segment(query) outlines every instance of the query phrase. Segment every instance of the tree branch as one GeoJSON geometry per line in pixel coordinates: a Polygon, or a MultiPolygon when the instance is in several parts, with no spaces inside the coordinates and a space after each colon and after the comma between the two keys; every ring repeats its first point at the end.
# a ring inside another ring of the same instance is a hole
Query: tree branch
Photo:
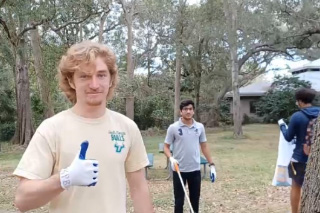
{"type": "Polygon", "coordinates": [[[66,27],[72,24],[79,24],[84,22],[92,16],[95,15],[102,13],[104,11],[98,11],[98,12],[86,14],[88,15],[86,16],[82,19],[78,21],[70,21],[58,27],[50,26],[51,30],[54,30],[52,31],[57,32],[66,27]]]}
{"type": "Polygon", "coordinates": [[[267,46],[265,47],[256,49],[252,49],[239,60],[239,69],[243,66],[246,61],[255,54],[261,52],[276,52],[283,53],[291,57],[293,56],[291,55],[287,52],[287,49],[293,48],[291,47],[287,47],[286,50],[276,49],[272,47],[267,47],[267,46]]]}
{"type": "MultiPolygon", "coordinates": [[[[115,29],[117,27],[121,25],[120,23],[118,23],[114,24],[114,25],[110,27],[105,29],[103,32],[104,33],[108,32],[115,29]]],[[[98,36],[99,34],[100,33],[96,33],[96,34],[90,37],[89,36],[89,40],[91,40],[98,36]]]]}
{"type": "MultiPolygon", "coordinates": [[[[2,18],[0,15],[0,23],[3,27],[5,32],[6,32],[8,38],[13,45],[14,43],[11,36],[9,29],[6,23],[2,18]]],[[[4,1],[6,0],[2,0],[4,1]]]]}
{"type": "Polygon", "coordinates": [[[6,0],[2,0],[0,3],[0,8],[5,4],[6,0]]]}
{"type": "Polygon", "coordinates": [[[34,22],[30,24],[32,26],[26,27],[18,34],[18,38],[21,38],[24,34],[30,30],[36,29],[37,26],[41,25],[50,21],[52,19],[44,19],[38,22],[34,22]]]}

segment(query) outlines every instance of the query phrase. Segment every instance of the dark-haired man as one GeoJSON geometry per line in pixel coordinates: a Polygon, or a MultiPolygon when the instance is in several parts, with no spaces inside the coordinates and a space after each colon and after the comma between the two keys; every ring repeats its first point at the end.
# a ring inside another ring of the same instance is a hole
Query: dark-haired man
{"type": "Polygon", "coordinates": [[[308,160],[308,156],[304,153],[303,148],[306,139],[307,128],[309,124],[310,120],[316,118],[319,114],[320,108],[312,106],[312,103],[316,95],[316,90],[306,88],[302,88],[297,90],[295,94],[296,104],[300,110],[292,115],[290,121],[288,128],[287,128],[283,119],[279,119],[278,123],[282,132],[284,136],[287,141],[292,141],[292,139],[296,138],[296,144],[291,161],[288,167],[289,169],[289,177],[292,178],[291,194],[290,197],[291,203],[292,213],[298,213],[300,204],[301,193],[301,189],[304,179],[305,174],[306,164],[308,160]]]}
{"type": "MultiPolygon", "coordinates": [[[[188,183],[190,201],[193,209],[197,213],[199,210],[199,203],[201,183],[200,164],[200,147],[209,164],[211,181],[214,182],[216,178],[216,174],[215,167],[210,154],[210,149],[206,142],[205,130],[203,124],[197,122],[193,119],[194,111],[194,102],[191,100],[186,100],[181,102],[180,107],[180,112],[181,118],[175,123],[171,124],[167,131],[167,134],[165,140],[164,153],[170,160],[172,169],[174,170],[174,164],[177,163],[179,167],[184,184],[188,183]],[[170,145],[172,145],[173,157],[171,154],[170,149],[170,145]]],[[[185,195],[178,175],[176,171],[173,171],[173,181],[175,202],[174,213],[183,213],[184,197],[185,195]]]]}

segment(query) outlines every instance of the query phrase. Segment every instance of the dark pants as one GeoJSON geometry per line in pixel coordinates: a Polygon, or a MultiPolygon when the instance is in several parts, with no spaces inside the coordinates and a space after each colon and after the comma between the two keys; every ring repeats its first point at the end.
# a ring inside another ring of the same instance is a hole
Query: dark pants
{"type": "Polygon", "coordinates": [[[289,177],[293,180],[300,186],[304,185],[303,184],[306,171],[306,167],[307,165],[306,163],[294,162],[290,162],[289,166],[288,167],[289,177]]]}
{"type": "MultiPolygon", "coordinates": [[[[192,206],[195,213],[198,213],[199,209],[199,203],[201,184],[201,176],[200,171],[195,171],[191,172],[180,172],[185,186],[187,181],[188,184],[190,201],[192,206]]],[[[174,171],[173,174],[173,182],[174,190],[175,204],[174,213],[183,213],[184,198],[185,194],[179,178],[178,173],[174,171]]]]}

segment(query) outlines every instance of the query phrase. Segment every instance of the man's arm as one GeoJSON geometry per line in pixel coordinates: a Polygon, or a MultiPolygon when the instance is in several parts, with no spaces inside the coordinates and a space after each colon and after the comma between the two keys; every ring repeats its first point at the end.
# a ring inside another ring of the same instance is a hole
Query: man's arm
{"type": "Polygon", "coordinates": [[[286,140],[286,141],[291,142],[294,138],[296,134],[296,127],[298,120],[296,119],[298,119],[295,114],[294,114],[290,120],[288,128],[286,127],[285,123],[280,125],[280,129],[283,134],[283,135],[286,140]]]}
{"type": "Polygon", "coordinates": [[[164,153],[168,158],[172,157],[170,149],[170,144],[164,143],[164,153]]]}
{"type": "Polygon", "coordinates": [[[89,143],[86,141],[81,144],[81,149],[76,155],[71,165],[57,174],[53,175],[46,179],[34,180],[22,178],[17,189],[15,200],[15,204],[20,211],[24,212],[33,209],[38,208],[48,203],[55,197],[61,193],[65,189],[67,189],[72,186],[95,186],[98,180],[98,161],[94,160],[89,160],[85,159],[89,143]]]}
{"type": "Polygon", "coordinates": [[[61,186],[59,174],[56,174],[47,179],[41,180],[32,180],[21,178],[17,190],[15,198],[15,205],[21,212],[25,212],[33,209],[41,207],[49,202],[58,195],[65,190],[61,186]]]}
{"type": "Polygon", "coordinates": [[[174,135],[172,126],[170,125],[168,129],[167,128],[167,132],[164,145],[164,153],[168,158],[172,157],[172,156],[171,152],[170,147],[174,140],[174,135]]]}
{"type": "Polygon", "coordinates": [[[202,152],[207,160],[210,166],[211,163],[212,165],[213,163],[212,158],[210,153],[210,149],[208,144],[207,142],[204,142],[200,143],[200,144],[202,152]]]}
{"type": "Polygon", "coordinates": [[[140,169],[140,170],[133,172],[127,172],[127,178],[129,185],[131,197],[132,198],[135,212],[142,213],[150,213],[154,212],[149,191],[147,182],[145,178],[145,174],[144,169],[140,169]]]}

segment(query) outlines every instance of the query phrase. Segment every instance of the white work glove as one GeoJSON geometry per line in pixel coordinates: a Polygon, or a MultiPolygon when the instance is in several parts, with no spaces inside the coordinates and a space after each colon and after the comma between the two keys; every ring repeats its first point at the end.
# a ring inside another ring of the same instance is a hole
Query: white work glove
{"type": "Polygon", "coordinates": [[[65,169],[62,169],[60,173],[60,178],[61,186],[63,189],[67,189],[72,186],[95,186],[98,180],[97,178],[98,176],[98,171],[99,169],[97,160],[89,160],[85,159],[87,150],[89,145],[88,141],[86,141],[81,144],[81,149],[73,161],[70,166],[65,169]]]}
{"type": "Polygon", "coordinates": [[[283,119],[279,119],[281,120],[278,120],[278,124],[279,126],[284,125],[286,124],[283,119]]]}
{"type": "Polygon", "coordinates": [[[216,166],[212,165],[210,167],[210,178],[212,183],[216,181],[215,180],[217,179],[216,169],[215,171],[215,167],[216,166]]]}
{"type": "Polygon", "coordinates": [[[169,158],[171,165],[171,167],[173,171],[177,171],[175,169],[175,164],[179,164],[177,160],[175,158],[171,157],[169,158]]]}

